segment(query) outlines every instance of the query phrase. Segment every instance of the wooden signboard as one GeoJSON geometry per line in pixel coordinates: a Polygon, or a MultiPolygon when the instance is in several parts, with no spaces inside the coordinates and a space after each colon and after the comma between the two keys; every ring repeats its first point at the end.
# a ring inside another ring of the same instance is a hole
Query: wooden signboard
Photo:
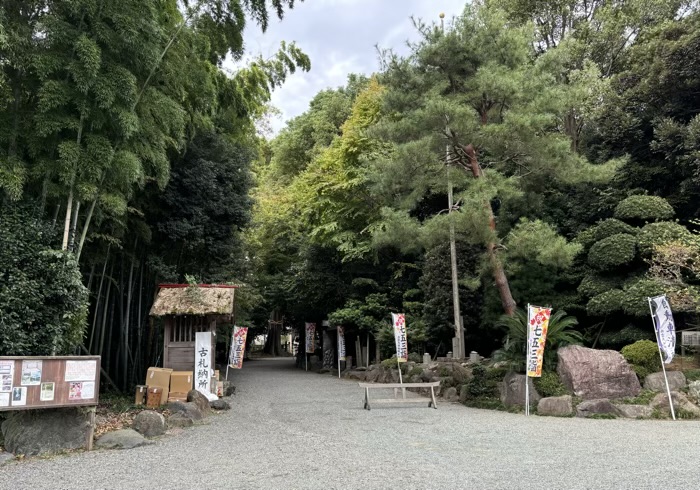
{"type": "Polygon", "coordinates": [[[14,357],[0,357],[0,411],[81,406],[93,406],[98,405],[100,372],[100,356],[62,356],[44,357],[36,356],[14,357]]]}

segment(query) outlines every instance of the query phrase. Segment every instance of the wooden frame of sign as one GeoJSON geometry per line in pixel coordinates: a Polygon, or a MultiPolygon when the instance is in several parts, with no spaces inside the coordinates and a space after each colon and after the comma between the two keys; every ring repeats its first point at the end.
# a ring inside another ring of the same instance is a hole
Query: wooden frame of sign
{"type": "Polygon", "coordinates": [[[85,448],[92,451],[95,425],[95,413],[99,398],[100,366],[101,356],[54,356],[50,357],[34,356],[0,356],[0,411],[88,406],[89,426],[85,448]]]}

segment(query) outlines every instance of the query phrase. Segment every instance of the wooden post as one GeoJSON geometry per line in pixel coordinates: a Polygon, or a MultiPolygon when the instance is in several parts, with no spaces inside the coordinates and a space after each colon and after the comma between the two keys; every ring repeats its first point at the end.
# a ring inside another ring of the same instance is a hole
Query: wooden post
{"type": "Polygon", "coordinates": [[[89,426],[86,444],[86,450],[90,452],[93,448],[93,443],[95,428],[95,421],[96,407],[93,406],[88,408],[89,426]]]}

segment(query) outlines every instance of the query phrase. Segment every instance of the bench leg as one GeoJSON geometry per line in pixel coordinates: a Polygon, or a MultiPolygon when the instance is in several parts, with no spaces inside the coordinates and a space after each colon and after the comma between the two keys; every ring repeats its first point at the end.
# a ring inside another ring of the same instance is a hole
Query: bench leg
{"type": "Polygon", "coordinates": [[[370,410],[369,397],[369,388],[365,388],[365,394],[364,405],[364,409],[369,410],[370,410]]]}
{"type": "MultiPolygon", "coordinates": [[[[431,396],[432,402],[431,402],[434,409],[437,409],[436,401],[434,393],[434,389],[435,388],[431,387],[431,396]]],[[[429,406],[430,408],[430,403],[429,406]]]]}

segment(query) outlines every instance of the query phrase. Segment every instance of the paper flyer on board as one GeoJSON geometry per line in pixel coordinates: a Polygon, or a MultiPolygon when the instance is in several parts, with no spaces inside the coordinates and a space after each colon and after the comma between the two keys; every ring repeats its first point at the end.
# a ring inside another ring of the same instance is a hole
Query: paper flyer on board
{"type": "Polygon", "coordinates": [[[15,360],[0,360],[0,392],[8,393],[12,391],[14,372],[15,360]]]}
{"type": "Polygon", "coordinates": [[[82,388],[83,382],[70,382],[69,385],[69,400],[78,400],[82,399],[82,388]]]}
{"type": "Polygon", "coordinates": [[[73,360],[68,360],[65,365],[65,372],[64,381],[95,381],[96,376],[97,362],[96,360],[77,361],[73,360]]]}
{"type": "Polygon", "coordinates": [[[529,305],[528,308],[528,335],[526,364],[527,376],[532,377],[540,377],[542,372],[543,357],[549,320],[551,313],[551,308],[545,308],[529,305]]]}
{"type": "Polygon", "coordinates": [[[407,337],[405,315],[401,314],[392,313],[392,317],[394,330],[396,349],[396,356],[399,361],[408,361],[407,337]]]}
{"type": "Polygon", "coordinates": [[[28,385],[32,386],[36,385],[40,385],[41,381],[42,373],[42,360],[22,360],[21,385],[28,385]]]}
{"type": "Polygon", "coordinates": [[[41,384],[40,397],[40,401],[53,401],[55,392],[55,382],[46,382],[41,384]]]}
{"type": "Polygon", "coordinates": [[[91,399],[95,397],[95,383],[93,382],[82,382],[81,400],[82,399],[91,399]]]}
{"type": "Polygon", "coordinates": [[[0,393],[0,407],[6,407],[10,406],[10,397],[11,393],[0,393]]]}
{"type": "Polygon", "coordinates": [[[27,387],[14,387],[12,391],[12,406],[25,406],[27,398],[27,387]]]}

